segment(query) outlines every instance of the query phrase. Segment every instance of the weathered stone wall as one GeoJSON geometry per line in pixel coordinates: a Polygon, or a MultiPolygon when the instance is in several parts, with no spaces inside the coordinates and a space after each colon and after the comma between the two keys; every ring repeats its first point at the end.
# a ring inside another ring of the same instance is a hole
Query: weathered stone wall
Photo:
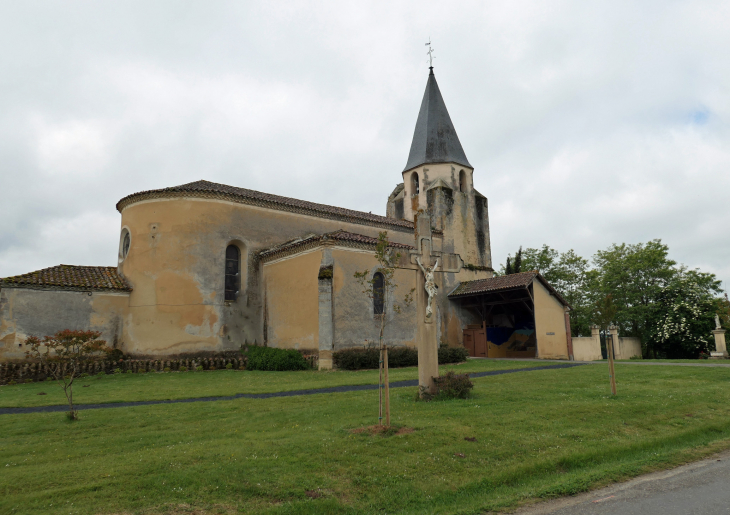
{"type": "MultiPolygon", "coordinates": [[[[377,270],[378,264],[372,251],[359,251],[355,249],[334,248],[332,252],[333,262],[334,347],[335,350],[351,347],[361,346],[367,341],[379,341],[380,319],[375,317],[373,301],[362,292],[363,288],[354,278],[355,272],[368,270],[371,278],[377,270]]],[[[416,311],[415,300],[409,307],[403,306],[403,299],[416,285],[416,270],[395,270],[394,281],[399,285],[385,307],[386,325],[384,332],[384,341],[389,345],[416,346],[416,311]],[[396,303],[402,306],[402,313],[396,313],[394,307],[396,303]]]]}
{"type": "Polygon", "coordinates": [[[65,329],[100,331],[104,340],[111,346],[121,346],[123,325],[127,314],[129,294],[123,293],[40,290],[20,288],[1,288],[0,293],[0,360],[23,360],[27,349],[23,343],[28,336],[44,337],[65,329]]]}
{"type": "MultiPolygon", "coordinates": [[[[428,210],[432,218],[432,223],[435,228],[443,230],[443,251],[460,254],[465,264],[491,268],[492,264],[487,199],[473,189],[473,170],[467,167],[450,163],[443,164],[429,164],[403,173],[404,187],[402,194],[405,201],[404,218],[413,221],[418,209],[428,210]],[[419,177],[419,193],[415,194],[413,177],[415,173],[419,177]],[[461,184],[459,178],[462,172],[465,181],[461,184]]],[[[395,200],[389,200],[390,212],[395,212],[395,200]]]]}
{"type": "MultiPolygon", "coordinates": [[[[140,355],[165,355],[204,350],[223,351],[238,348],[244,343],[262,343],[264,339],[264,303],[261,270],[254,258],[256,252],[291,239],[313,233],[320,234],[341,229],[374,237],[384,228],[211,199],[180,199],[143,200],[122,210],[122,226],[131,232],[131,245],[128,256],[119,265],[120,273],[134,286],[130,298],[129,316],[124,324],[122,340],[125,352],[140,355]],[[232,242],[242,250],[242,281],[239,298],[234,302],[223,301],[225,249],[232,242]]],[[[405,229],[388,229],[390,240],[412,244],[413,232],[405,229]]]]}

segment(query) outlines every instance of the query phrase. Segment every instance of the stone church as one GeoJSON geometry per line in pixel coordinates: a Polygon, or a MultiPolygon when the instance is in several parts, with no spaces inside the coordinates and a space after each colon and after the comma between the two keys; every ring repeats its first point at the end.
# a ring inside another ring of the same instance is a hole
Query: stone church
{"type": "Polygon", "coordinates": [[[0,360],[23,359],[25,339],[30,335],[45,336],[66,328],[100,330],[109,344],[132,356],[173,356],[238,350],[244,343],[317,352],[321,368],[331,367],[333,351],[377,340],[380,312],[387,315],[385,338],[388,344],[417,346],[419,337],[419,303],[413,303],[399,314],[379,298],[367,298],[353,274],[367,269],[377,284],[380,279],[374,252],[379,232],[386,232],[392,248],[403,256],[395,273],[397,301],[414,288],[420,299],[426,294],[417,260],[423,257],[427,268],[434,266],[431,324],[438,343],[466,346],[474,357],[532,357],[573,359],[567,303],[536,271],[493,278],[487,198],[473,187],[473,169],[462,147],[431,68],[416,124],[410,151],[399,183],[387,198],[386,217],[202,180],[182,185],[130,194],[116,204],[121,220],[117,266],[60,265],[0,280],[0,360]]]}

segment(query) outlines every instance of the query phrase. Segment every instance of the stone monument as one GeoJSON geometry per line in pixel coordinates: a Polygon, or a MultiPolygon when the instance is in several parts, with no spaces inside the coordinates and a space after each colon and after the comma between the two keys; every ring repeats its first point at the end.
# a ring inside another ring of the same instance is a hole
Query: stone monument
{"type": "Polygon", "coordinates": [[[726,348],[725,331],[721,326],[720,320],[718,315],[715,315],[715,320],[716,328],[712,332],[714,337],[716,350],[711,352],[711,359],[728,359],[728,353],[726,348]]]}
{"type": "Polygon", "coordinates": [[[438,343],[439,339],[436,320],[438,313],[433,313],[433,302],[439,290],[435,273],[459,273],[464,263],[458,254],[446,254],[434,251],[432,244],[430,214],[420,210],[415,217],[415,250],[410,252],[410,266],[417,265],[417,284],[416,289],[419,392],[420,397],[437,394],[437,389],[433,378],[439,377],[438,366],[438,343]]]}

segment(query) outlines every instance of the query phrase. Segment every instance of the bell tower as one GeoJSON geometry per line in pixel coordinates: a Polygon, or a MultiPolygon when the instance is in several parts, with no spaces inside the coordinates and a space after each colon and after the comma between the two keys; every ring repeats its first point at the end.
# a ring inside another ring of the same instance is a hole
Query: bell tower
{"type": "Polygon", "coordinates": [[[387,215],[412,221],[419,210],[429,211],[434,228],[443,230],[443,252],[459,253],[466,264],[492,268],[487,199],[473,188],[473,168],[466,157],[445,104],[431,66],[406,166],[402,173],[403,183],[397,186],[388,201],[387,215]]]}

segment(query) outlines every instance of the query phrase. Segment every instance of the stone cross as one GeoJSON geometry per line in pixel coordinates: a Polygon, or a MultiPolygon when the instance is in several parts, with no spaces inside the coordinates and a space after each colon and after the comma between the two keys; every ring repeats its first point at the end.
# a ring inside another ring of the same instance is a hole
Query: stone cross
{"type": "Polygon", "coordinates": [[[417,331],[419,386],[419,395],[423,397],[426,393],[432,395],[437,394],[437,389],[433,378],[439,377],[438,366],[438,336],[433,307],[433,303],[439,290],[434,273],[452,272],[457,274],[461,269],[464,263],[458,254],[452,254],[434,253],[432,244],[430,215],[420,210],[415,219],[415,250],[410,253],[409,260],[411,265],[417,265],[416,305],[417,309],[417,331]],[[441,270],[438,269],[441,262],[441,270]]]}

